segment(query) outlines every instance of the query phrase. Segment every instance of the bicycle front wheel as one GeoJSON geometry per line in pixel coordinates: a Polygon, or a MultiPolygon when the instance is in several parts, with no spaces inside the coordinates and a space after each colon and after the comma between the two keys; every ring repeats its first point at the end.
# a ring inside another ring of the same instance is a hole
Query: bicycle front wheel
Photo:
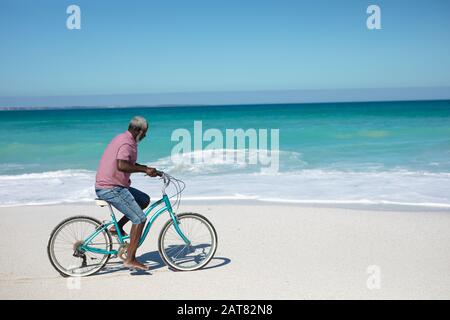
{"type": "Polygon", "coordinates": [[[210,262],[214,255],[217,248],[218,239],[215,229],[211,223],[202,215],[195,213],[183,213],[176,216],[179,222],[178,226],[190,242],[188,246],[178,233],[175,228],[173,220],[169,220],[165,225],[162,230],[159,237],[159,250],[162,258],[167,265],[172,268],[179,271],[191,271],[200,269],[210,262]]]}
{"type": "MultiPolygon", "coordinates": [[[[63,276],[67,276],[78,277],[91,275],[102,269],[104,265],[108,262],[110,255],[106,254],[89,252],[82,249],[85,239],[96,232],[101,227],[102,223],[95,218],[84,216],[76,216],[63,221],[52,231],[47,248],[48,256],[53,267],[63,276]]],[[[106,251],[112,251],[112,240],[111,236],[107,230],[101,230],[88,244],[90,247],[106,251]]]]}

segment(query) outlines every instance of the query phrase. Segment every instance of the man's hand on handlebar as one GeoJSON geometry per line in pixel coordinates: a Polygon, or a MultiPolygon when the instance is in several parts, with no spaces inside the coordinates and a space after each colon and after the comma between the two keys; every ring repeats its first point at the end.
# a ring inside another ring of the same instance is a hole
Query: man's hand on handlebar
{"type": "Polygon", "coordinates": [[[161,176],[162,174],[162,172],[155,169],[156,168],[147,167],[145,173],[150,176],[152,177],[161,176]]]}

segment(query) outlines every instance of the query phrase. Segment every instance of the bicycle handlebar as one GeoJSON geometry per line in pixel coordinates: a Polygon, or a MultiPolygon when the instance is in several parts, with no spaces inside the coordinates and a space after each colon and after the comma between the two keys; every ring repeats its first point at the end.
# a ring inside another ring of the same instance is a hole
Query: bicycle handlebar
{"type": "Polygon", "coordinates": [[[175,187],[176,192],[174,195],[170,196],[169,195],[169,199],[176,197],[176,199],[173,205],[175,208],[175,204],[176,206],[175,212],[178,208],[179,204],[181,200],[181,194],[183,191],[185,187],[185,183],[181,180],[176,178],[165,172],[156,170],[156,174],[163,180],[163,185],[161,190],[163,195],[167,195],[166,193],[166,189],[172,182],[175,187]]]}
{"type": "Polygon", "coordinates": [[[177,209],[181,198],[181,194],[185,187],[185,183],[181,180],[174,177],[162,171],[156,170],[156,175],[160,177],[163,181],[163,185],[161,190],[163,195],[167,195],[166,192],[166,188],[171,184],[169,183],[173,182],[176,190],[175,194],[169,197],[170,198],[176,197],[175,204],[177,204],[177,209]]]}
{"type": "Polygon", "coordinates": [[[163,180],[163,182],[162,193],[165,194],[165,189],[169,186],[170,182],[170,176],[165,173],[162,171],[157,171],[157,175],[161,177],[163,180]]]}

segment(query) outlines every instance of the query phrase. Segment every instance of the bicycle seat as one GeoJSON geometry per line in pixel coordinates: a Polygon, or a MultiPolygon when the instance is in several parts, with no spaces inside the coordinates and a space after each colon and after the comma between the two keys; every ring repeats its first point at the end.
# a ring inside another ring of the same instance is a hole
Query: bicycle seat
{"type": "Polygon", "coordinates": [[[108,202],[98,198],[96,198],[95,201],[96,205],[101,207],[108,206],[109,204],[108,202]]]}

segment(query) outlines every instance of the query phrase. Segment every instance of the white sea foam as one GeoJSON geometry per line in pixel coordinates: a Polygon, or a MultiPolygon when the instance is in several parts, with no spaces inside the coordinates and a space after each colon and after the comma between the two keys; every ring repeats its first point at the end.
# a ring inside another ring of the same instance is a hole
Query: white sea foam
{"type": "Polygon", "coordinates": [[[0,175],[0,206],[26,205],[39,204],[53,204],[67,202],[76,202],[92,200],[94,196],[94,191],[92,185],[95,178],[95,172],[84,170],[61,170],[39,173],[34,173],[15,175],[0,175]]]}
{"type": "MultiPolygon", "coordinates": [[[[210,170],[192,171],[190,166],[184,169],[177,167],[166,167],[172,174],[184,180],[187,186],[182,198],[187,201],[212,200],[251,200],[255,201],[309,204],[392,204],[450,208],[450,173],[446,172],[439,173],[415,171],[400,169],[394,170],[358,172],[320,169],[305,169],[287,172],[280,172],[275,175],[258,171],[248,172],[238,172],[219,168],[227,164],[210,164],[210,170]]],[[[8,206],[67,203],[91,201],[95,198],[94,186],[95,172],[86,170],[61,170],[48,172],[13,175],[0,175],[0,206],[8,206]]],[[[132,178],[133,186],[150,194],[153,199],[160,198],[160,182],[155,178],[150,178],[141,174],[134,174],[132,178]]],[[[161,159],[160,164],[168,159],[161,159]]]]}
{"type": "Polygon", "coordinates": [[[260,149],[252,149],[248,150],[238,149],[216,149],[214,150],[198,150],[191,152],[187,152],[179,155],[164,157],[150,164],[159,168],[163,168],[167,171],[173,174],[179,173],[204,174],[215,174],[235,172],[274,172],[257,162],[260,159],[268,160],[265,158],[275,157],[279,158],[282,164],[290,168],[300,168],[306,165],[306,162],[301,159],[301,153],[292,151],[284,151],[260,149]]]}

